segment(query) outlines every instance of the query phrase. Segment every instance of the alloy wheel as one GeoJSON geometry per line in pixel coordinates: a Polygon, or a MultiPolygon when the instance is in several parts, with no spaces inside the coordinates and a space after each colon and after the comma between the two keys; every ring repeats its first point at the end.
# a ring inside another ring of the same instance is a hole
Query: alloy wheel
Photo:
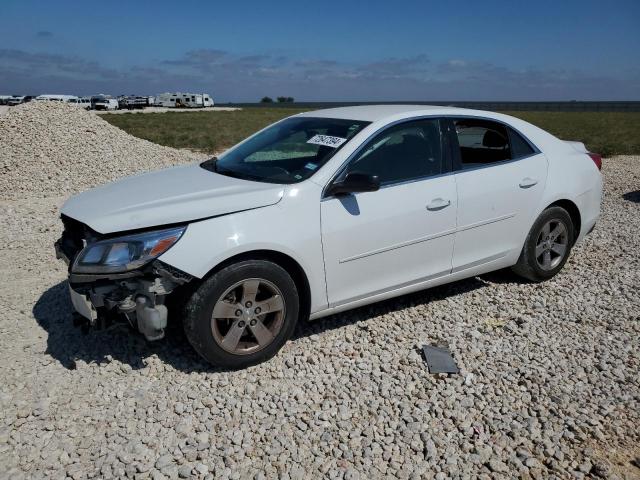
{"type": "Polygon", "coordinates": [[[551,219],[545,223],[540,232],[536,241],[535,254],[536,261],[539,267],[546,271],[552,270],[558,266],[565,257],[569,248],[569,240],[567,227],[561,219],[551,219]]]}
{"type": "Polygon", "coordinates": [[[259,278],[251,278],[240,281],[233,285],[224,292],[215,304],[212,314],[211,325],[213,336],[218,345],[226,351],[234,354],[243,355],[252,354],[270,345],[283,327],[286,307],[282,294],[276,285],[267,280],[259,278]]]}

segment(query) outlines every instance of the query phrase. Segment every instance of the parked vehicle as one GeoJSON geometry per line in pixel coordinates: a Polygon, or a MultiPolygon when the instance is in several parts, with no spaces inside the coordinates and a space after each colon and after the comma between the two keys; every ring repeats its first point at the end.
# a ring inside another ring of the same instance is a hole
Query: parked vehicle
{"type": "Polygon", "coordinates": [[[7,105],[11,106],[15,106],[25,102],[24,101],[26,97],[24,96],[13,96],[7,100],[7,105]]]}
{"type": "Polygon", "coordinates": [[[66,102],[75,106],[77,106],[86,110],[90,110],[91,108],[91,103],[90,98],[86,97],[77,97],[66,100],[66,102]]]}
{"type": "Polygon", "coordinates": [[[42,101],[50,101],[65,102],[67,98],[71,97],[70,96],[64,95],[59,95],[43,94],[45,95],[40,95],[35,98],[35,100],[39,102],[42,101]]]}
{"type": "Polygon", "coordinates": [[[93,109],[98,110],[117,110],[119,107],[119,103],[117,99],[108,98],[104,97],[94,97],[90,100],[93,106],[93,109]]]}
{"type": "Polygon", "coordinates": [[[176,93],[165,93],[157,95],[155,99],[155,105],[165,107],[190,108],[214,107],[214,103],[210,95],[206,94],[188,93],[182,93],[178,92],[176,93]]]}
{"type": "Polygon", "coordinates": [[[59,102],[70,103],[76,105],[78,104],[80,99],[74,95],[52,95],[46,94],[48,95],[39,95],[34,99],[40,102],[59,102]]]}
{"type": "Polygon", "coordinates": [[[87,97],[77,97],[73,98],[73,97],[66,100],[65,99],[66,103],[69,103],[78,107],[83,108],[86,110],[91,110],[91,99],[87,97]]]}
{"type": "Polygon", "coordinates": [[[147,97],[130,95],[131,96],[123,96],[118,98],[119,108],[122,109],[126,109],[130,110],[137,109],[142,109],[148,106],[147,97]]]}
{"type": "Polygon", "coordinates": [[[77,311],[94,325],[113,313],[123,314],[149,340],[161,338],[169,316],[164,300],[184,298],[184,308],[174,318],[181,321],[192,346],[209,362],[234,368],[254,364],[273,356],[289,338],[298,320],[316,319],[384,299],[508,267],[529,281],[540,282],[553,277],[562,269],[574,245],[592,230],[599,215],[602,187],[600,155],[589,153],[581,143],[563,141],[524,121],[503,114],[446,107],[404,106],[364,106],[323,110],[295,115],[270,126],[225,152],[220,158],[135,176],[74,196],[62,206],[63,235],[56,245],[58,256],[68,261],[71,298],[77,311]]]}
{"type": "Polygon", "coordinates": [[[212,107],[214,106],[214,102],[211,96],[207,94],[202,94],[203,102],[203,107],[212,107]]]}
{"type": "Polygon", "coordinates": [[[24,103],[28,103],[36,98],[36,96],[31,95],[27,95],[25,96],[12,96],[8,98],[7,99],[7,104],[9,105],[13,105],[13,106],[24,103]]]}
{"type": "Polygon", "coordinates": [[[79,97],[78,100],[77,105],[85,109],[86,110],[91,110],[92,106],[90,97],[79,97]]]}

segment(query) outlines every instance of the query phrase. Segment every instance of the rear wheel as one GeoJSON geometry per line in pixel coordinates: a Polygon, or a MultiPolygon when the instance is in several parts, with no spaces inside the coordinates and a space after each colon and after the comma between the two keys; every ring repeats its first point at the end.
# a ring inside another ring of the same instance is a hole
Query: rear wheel
{"type": "Polygon", "coordinates": [[[523,249],[516,265],[512,268],[515,273],[534,282],[540,282],[552,278],[560,271],[568,259],[574,241],[574,227],[569,214],[563,208],[555,206],[544,210],[532,227],[525,241],[523,249]]]}
{"type": "Polygon", "coordinates": [[[292,333],[298,317],[299,301],[296,286],[289,274],[280,266],[264,260],[248,260],[225,267],[207,279],[187,302],[184,323],[185,332],[190,342],[198,353],[213,364],[231,368],[240,368],[259,363],[272,357],[286,342],[292,333]]]}

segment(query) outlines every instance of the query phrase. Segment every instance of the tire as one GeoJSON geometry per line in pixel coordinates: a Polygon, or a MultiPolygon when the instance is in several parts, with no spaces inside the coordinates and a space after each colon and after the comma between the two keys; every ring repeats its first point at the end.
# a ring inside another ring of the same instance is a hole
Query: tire
{"type": "Polygon", "coordinates": [[[247,260],[225,267],[208,278],[193,294],[186,303],[183,319],[184,332],[193,347],[204,359],[214,365],[232,369],[239,369],[260,363],[273,357],[289,339],[294,330],[299,314],[299,296],[295,283],[289,274],[277,264],[263,260],[247,260]]]}
{"type": "Polygon", "coordinates": [[[554,206],[545,209],[534,223],[526,238],[523,248],[517,263],[511,268],[516,274],[533,282],[541,282],[549,279],[556,275],[563,267],[569,257],[574,241],[574,225],[568,212],[560,207],[554,206]],[[554,239],[555,228],[559,226],[565,229],[554,239]],[[537,256],[541,251],[546,253],[537,256]]]}

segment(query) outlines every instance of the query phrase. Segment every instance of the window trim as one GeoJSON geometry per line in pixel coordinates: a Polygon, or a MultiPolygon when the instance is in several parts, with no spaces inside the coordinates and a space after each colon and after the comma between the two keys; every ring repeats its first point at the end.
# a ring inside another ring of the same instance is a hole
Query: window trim
{"type": "Polygon", "coordinates": [[[465,115],[448,115],[443,118],[448,121],[448,129],[447,131],[451,145],[451,154],[453,158],[452,173],[460,173],[499,166],[519,161],[538,155],[542,153],[530,139],[519,130],[506,122],[488,117],[484,117],[465,115]],[[475,119],[483,121],[488,121],[496,123],[506,128],[509,141],[510,151],[511,149],[511,137],[509,133],[509,129],[520,135],[523,140],[534,150],[531,154],[511,159],[470,167],[463,170],[458,140],[454,122],[459,119],[475,119]]]}
{"type": "Polygon", "coordinates": [[[326,191],[340,176],[374,138],[388,130],[402,124],[415,122],[422,120],[437,120],[440,131],[440,147],[443,171],[439,174],[435,175],[430,175],[381,185],[379,190],[383,190],[387,188],[423,181],[434,178],[439,178],[456,172],[453,169],[453,161],[451,149],[449,144],[448,133],[444,128],[443,120],[446,118],[441,115],[424,115],[399,120],[386,124],[378,129],[368,136],[348,158],[343,162],[323,188],[321,196],[321,200],[335,198],[335,195],[327,195],[326,191]]]}
{"type": "Polygon", "coordinates": [[[515,129],[511,127],[507,127],[507,132],[509,140],[510,146],[510,151],[514,152],[513,151],[513,141],[515,136],[519,136],[532,150],[532,153],[526,154],[528,155],[523,155],[514,159],[515,160],[528,157],[535,153],[535,148],[529,140],[515,129]]]}

